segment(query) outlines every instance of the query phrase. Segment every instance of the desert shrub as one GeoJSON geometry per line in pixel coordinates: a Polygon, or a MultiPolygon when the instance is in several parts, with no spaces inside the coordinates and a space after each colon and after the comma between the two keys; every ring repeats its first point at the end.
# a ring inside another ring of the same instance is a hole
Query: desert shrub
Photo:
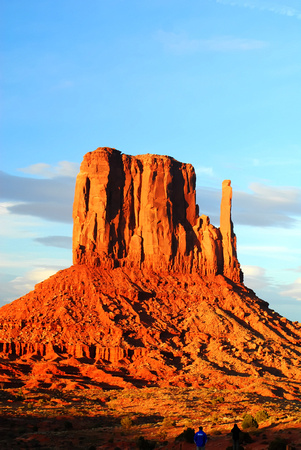
{"type": "Polygon", "coordinates": [[[176,441],[184,441],[188,443],[194,443],[194,439],[195,431],[194,429],[189,427],[190,428],[185,429],[182,433],[175,438],[176,441]]]}
{"type": "Polygon", "coordinates": [[[255,418],[258,423],[266,421],[269,417],[269,415],[266,410],[261,410],[256,413],[255,418]]]}
{"type": "Polygon", "coordinates": [[[25,399],[25,398],[22,388],[18,389],[17,395],[16,393],[15,395],[15,400],[18,401],[24,401],[25,399]]]}
{"type": "Polygon", "coordinates": [[[137,445],[139,450],[153,450],[156,446],[156,441],[153,441],[145,439],[143,436],[140,436],[137,441],[137,445]]]}
{"type": "Polygon", "coordinates": [[[165,417],[162,422],[161,425],[163,428],[167,428],[175,426],[175,422],[172,418],[168,417],[165,417]]]}
{"type": "Polygon", "coordinates": [[[286,440],[282,438],[278,437],[277,437],[269,444],[268,449],[269,450],[286,450],[286,440]]]}
{"type": "Polygon", "coordinates": [[[216,404],[221,403],[223,403],[225,401],[224,397],[220,396],[219,397],[212,399],[211,402],[212,406],[216,406],[216,404]]]}
{"type": "Polygon", "coordinates": [[[126,416],[121,419],[121,423],[122,427],[127,429],[131,427],[132,425],[132,419],[128,416],[126,416]]]}
{"type": "Polygon", "coordinates": [[[246,414],[244,418],[242,423],[242,427],[243,429],[252,428],[258,428],[258,424],[255,418],[250,414],[246,414]]]}

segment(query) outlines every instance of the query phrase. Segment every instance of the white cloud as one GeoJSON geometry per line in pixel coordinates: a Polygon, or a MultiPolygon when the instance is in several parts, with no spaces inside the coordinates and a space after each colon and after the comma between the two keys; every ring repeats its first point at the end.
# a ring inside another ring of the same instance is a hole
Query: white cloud
{"type": "Polygon", "coordinates": [[[221,52],[234,51],[245,51],[262,49],[268,45],[266,42],[253,39],[246,39],[229,36],[221,36],[208,39],[200,39],[190,38],[183,34],[171,32],[168,32],[161,30],[156,35],[157,40],[161,42],[166,49],[179,53],[193,53],[207,51],[221,52]]]}
{"type": "Polygon", "coordinates": [[[250,188],[253,192],[258,198],[263,198],[268,200],[270,204],[275,203],[279,206],[288,205],[289,209],[292,204],[296,208],[296,204],[300,206],[297,210],[300,215],[301,213],[301,191],[299,188],[291,187],[282,187],[268,186],[261,183],[251,183],[250,188]]]}
{"type": "Polygon", "coordinates": [[[59,270],[63,268],[58,266],[54,267],[37,267],[25,273],[24,275],[16,277],[11,280],[7,281],[2,279],[0,284],[1,288],[1,301],[3,304],[13,300],[22,296],[34,289],[35,285],[48,278],[59,270]]]}
{"type": "Polygon", "coordinates": [[[13,202],[0,202],[0,208],[1,228],[0,233],[1,239],[12,239],[16,240],[21,237],[22,238],[31,238],[36,236],[36,231],[41,225],[41,221],[37,221],[37,219],[29,216],[25,217],[11,212],[12,208],[19,203],[13,202]]]}
{"type": "Polygon", "coordinates": [[[284,290],[280,292],[281,297],[282,296],[286,296],[294,298],[299,301],[301,301],[301,277],[294,280],[296,281],[286,286],[284,290]]]}
{"type": "Polygon", "coordinates": [[[195,171],[197,175],[206,175],[210,177],[213,177],[214,175],[213,169],[212,167],[208,167],[200,166],[196,168],[195,171]]]}
{"type": "Polygon", "coordinates": [[[46,178],[63,177],[76,177],[79,171],[80,165],[81,164],[68,161],[59,161],[56,166],[44,163],[38,163],[31,165],[27,167],[18,169],[21,172],[46,178]]]}
{"type": "Polygon", "coordinates": [[[245,285],[256,291],[257,290],[265,289],[269,286],[271,282],[271,278],[266,275],[266,270],[263,268],[258,266],[248,265],[242,265],[242,270],[244,274],[244,281],[245,285]]]}

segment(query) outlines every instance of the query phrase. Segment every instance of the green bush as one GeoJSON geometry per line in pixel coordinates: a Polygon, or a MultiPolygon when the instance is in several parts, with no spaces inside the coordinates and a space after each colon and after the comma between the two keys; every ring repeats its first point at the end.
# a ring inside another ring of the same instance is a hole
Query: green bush
{"type": "Polygon", "coordinates": [[[258,428],[258,423],[254,417],[250,414],[246,414],[244,418],[242,423],[242,427],[243,429],[252,428],[258,428]]]}
{"type": "Polygon", "coordinates": [[[278,437],[269,444],[268,450],[286,450],[286,445],[287,443],[285,439],[278,437]]]}
{"type": "Polygon", "coordinates": [[[172,418],[168,417],[165,417],[162,422],[161,425],[164,428],[170,428],[175,426],[175,422],[172,418]]]}
{"type": "Polygon", "coordinates": [[[269,415],[266,410],[261,410],[256,413],[255,418],[258,423],[266,421],[269,417],[269,415]]]}
{"type": "Polygon", "coordinates": [[[131,427],[132,425],[132,419],[128,416],[126,416],[121,419],[121,423],[122,427],[127,429],[131,427]]]}

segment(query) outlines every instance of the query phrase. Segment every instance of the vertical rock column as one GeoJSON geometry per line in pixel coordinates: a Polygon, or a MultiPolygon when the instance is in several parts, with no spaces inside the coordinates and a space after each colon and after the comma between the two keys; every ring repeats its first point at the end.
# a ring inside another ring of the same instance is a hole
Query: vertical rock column
{"type": "Polygon", "coordinates": [[[223,259],[223,272],[224,276],[230,279],[235,282],[242,282],[243,277],[237,257],[236,248],[236,237],[233,231],[233,225],[231,217],[232,197],[232,189],[230,180],[224,180],[222,184],[222,195],[220,217],[220,230],[222,237],[223,259]]]}
{"type": "Polygon", "coordinates": [[[100,148],[93,152],[87,153],[81,165],[80,172],[77,177],[73,209],[73,263],[83,263],[93,265],[98,265],[105,262],[112,265],[114,257],[120,252],[122,252],[124,233],[120,237],[119,228],[120,224],[121,208],[123,204],[123,193],[125,182],[125,178],[121,153],[114,149],[104,148],[100,148]]]}

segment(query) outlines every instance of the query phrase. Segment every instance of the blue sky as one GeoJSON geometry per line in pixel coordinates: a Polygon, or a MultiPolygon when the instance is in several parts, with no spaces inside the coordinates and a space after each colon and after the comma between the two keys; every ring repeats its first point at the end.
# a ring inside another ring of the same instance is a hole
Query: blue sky
{"type": "Polygon", "coordinates": [[[301,99],[301,5],[299,0],[109,0],[26,0],[1,0],[2,29],[1,42],[2,90],[0,210],[1,218],[1,293],[0,304],[13,300],[33,289],[34,285],[58,270],[71,265],[72,207],[75,178],[84,154],[101,146],[113,147],[132,155],[147,153],[165,154],[194,165],[197,175],[197,198],[201,212],[209,215],[213,224],[218,226],[222,179],[231,179],[233,190],[233,220],[238,243],[238,256],[245,274],[245,284],[270,303],[270,307],[292,320],[301,321],[301,135],[300,119],[301,99]]]}

